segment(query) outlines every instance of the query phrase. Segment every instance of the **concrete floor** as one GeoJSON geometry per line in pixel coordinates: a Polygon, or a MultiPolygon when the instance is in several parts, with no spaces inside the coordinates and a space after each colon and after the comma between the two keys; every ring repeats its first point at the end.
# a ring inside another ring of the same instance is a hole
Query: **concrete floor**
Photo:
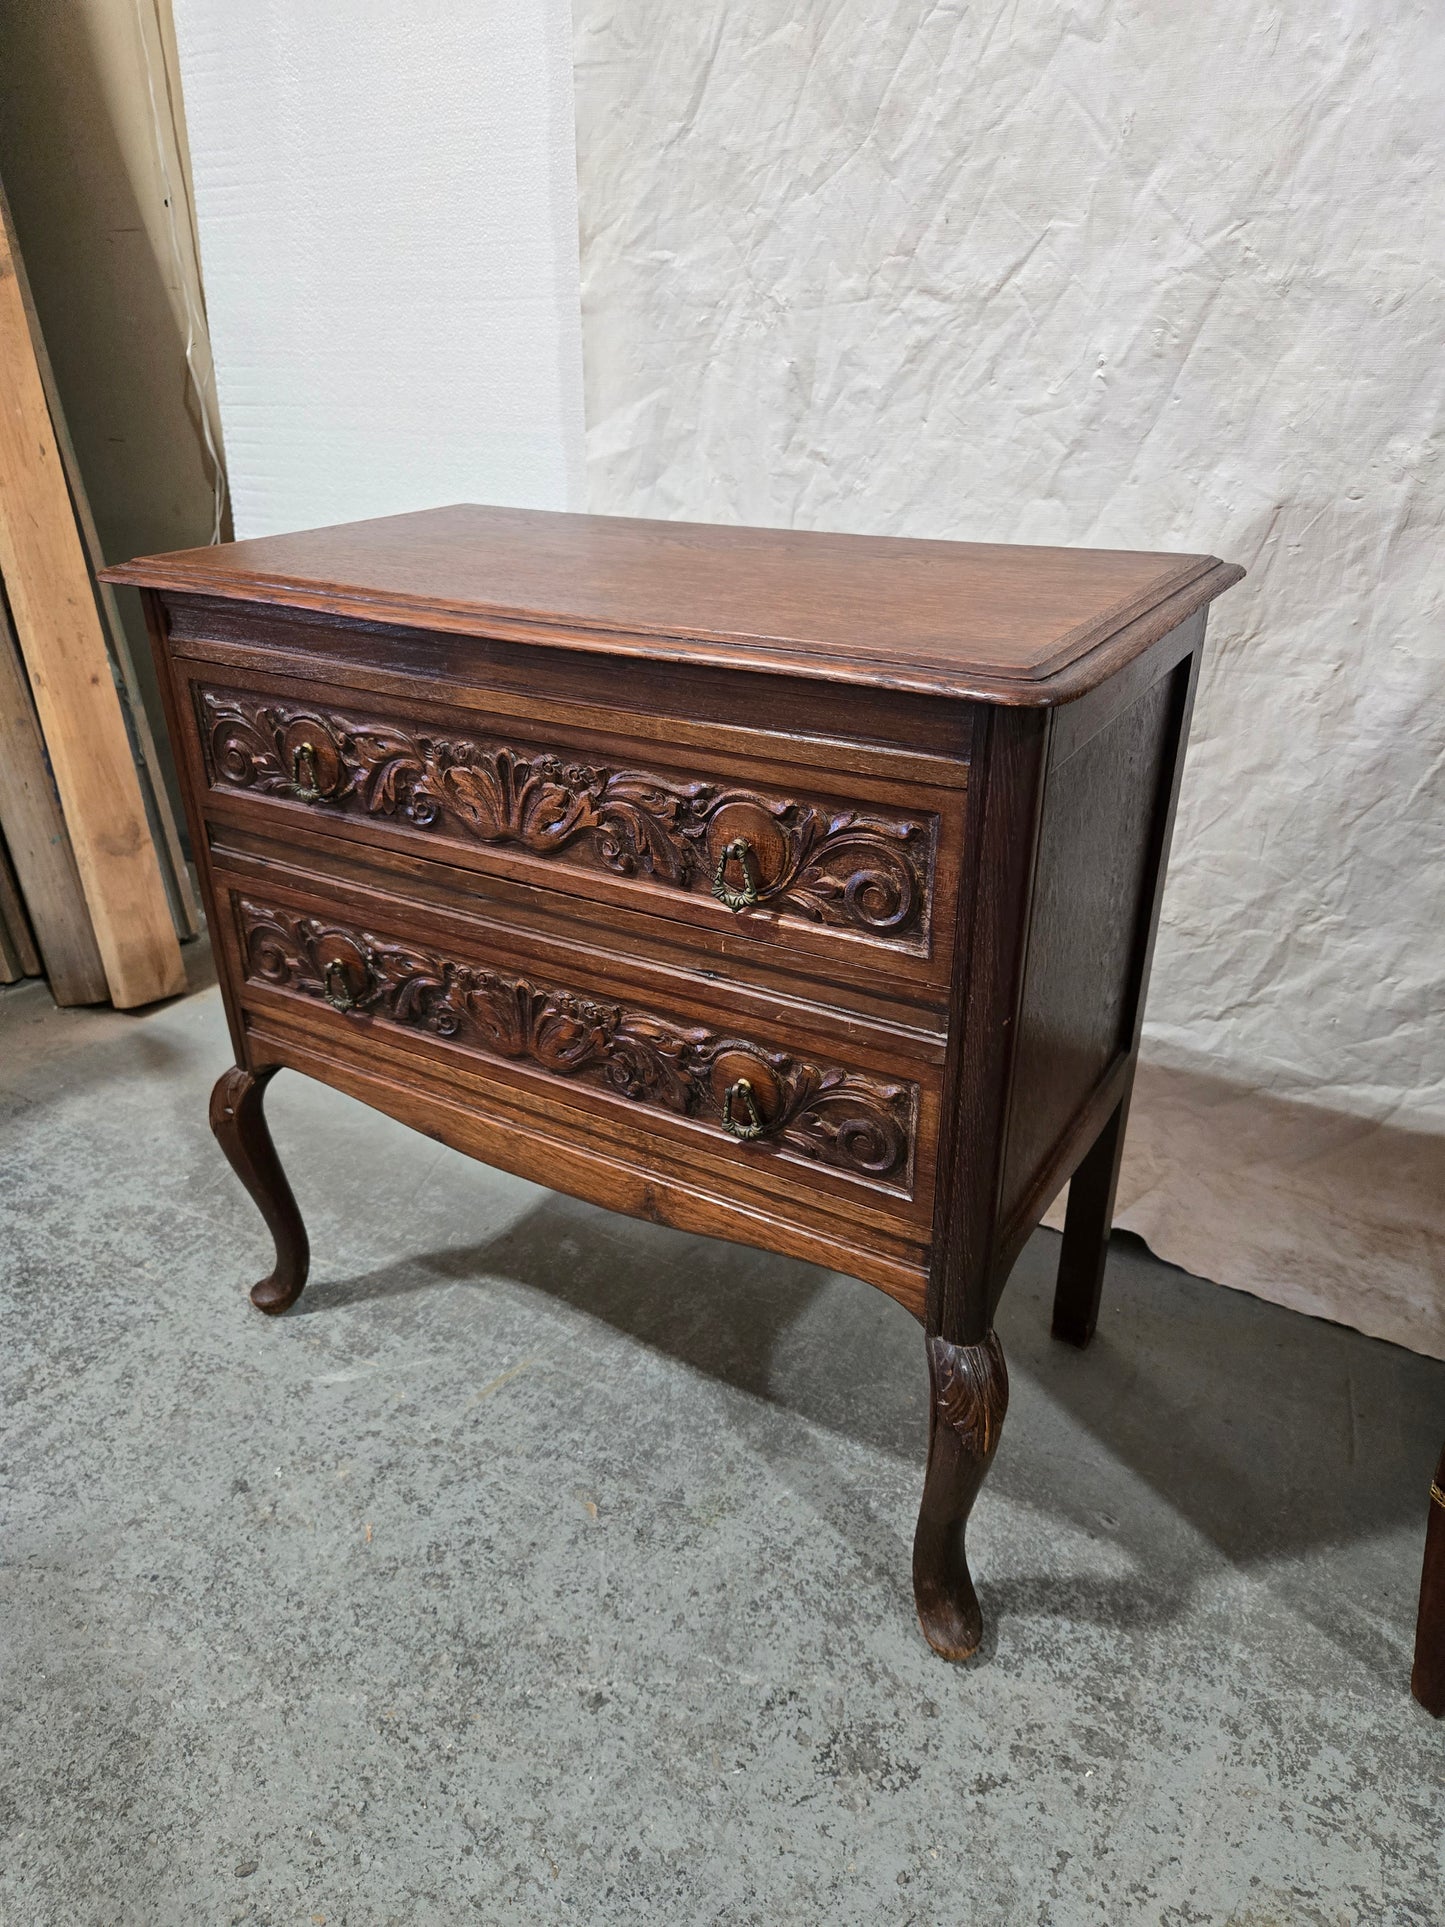
{"type": "Polygon", "coordinates": [[[143,1017],[57,1012],[33,985],[0,995],[0,1216],[5,1294],[0,1809],[0,1921],[19,1927],[100,1923],[770,1922],[1341,1927],[1445,1921],[1445,1734],[1406,1695],[1428,1481],[1445,1423],[1445,1367],[1170,1271],[1126,1239],[1114,1252],[1099,1340],[1081,1357],[1047,1337],[1053,1236],[1034,1239],[1002,1307],[1013,1404],[972,1540],[990,1637],[966,1669],[935,1660],[914,1627],[908,1573],[925,1423],[923,1347],[911,1319],[877,1292],[806,1266],[608,1216],[479,1167],[296,1077],[273,1087],[271,1116],[313,1234],[314,1280],[299,1311],[273,1324],[249,1309],[244,1291],[269,1261],[261,1223],[205,1129],[208,1086],[229,1057],[214,989],[143,1017]]]}

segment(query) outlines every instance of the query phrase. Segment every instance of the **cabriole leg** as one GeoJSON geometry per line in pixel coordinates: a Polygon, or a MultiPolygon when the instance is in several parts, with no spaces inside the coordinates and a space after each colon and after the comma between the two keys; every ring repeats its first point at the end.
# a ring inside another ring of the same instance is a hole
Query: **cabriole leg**
{"type": "Polygon", "coordinates": [[[991,1332],[980,1344],[954,1345],[934,1333],[927,1336],[931,1399],[928,1464],[913,1553],[913,1581],[919,1621],[931,1646],[947,1659],[963,1660],[974,1654],[982,1637],[982,1616],[966,1559],[965,1534],[972,1507],[993,1460],[1007,1407],[1009,1380],[998,1337],[991,1332]]]}
{"type": "Polygon", "coordinates": [[[259,1208],[274,1239],[277,1262],[272,1272],[252,1288],[251,1302],[270,1315],[285,1311],[301,1295],[309,1268],[309,1245],[303,1222],[273,1144],[263,1111],[265,1090],[275,1068],[253,1073],[236,1065],[223,1074],[215,1086],[210,1105],[210,1125],[231,1166],[259,1208]]]}
{"type": "Polygon", "coordinates": [[[1099,1311],[1128,1111],[1127,1098],[1116,1108],[1076,1170],[1070,1184],[1052,1320],[1052,1334],[1081,1348],[1087,1346],[1094,1333],[1099,1311]]]}

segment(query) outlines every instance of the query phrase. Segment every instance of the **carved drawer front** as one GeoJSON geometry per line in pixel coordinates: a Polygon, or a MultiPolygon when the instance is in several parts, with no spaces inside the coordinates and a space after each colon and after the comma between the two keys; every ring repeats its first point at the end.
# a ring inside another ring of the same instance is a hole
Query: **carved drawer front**
{"type": "Polygon", "coordinates": [[[637,902],[654,912],[708,921],[760,936],[777,923],[811,944],[857,940],[923,959],[929,957],[939,816],[931,809],[827,797],[777,776],[755,782],[694,767],[666,767],[649,743],[631,748],[610,737],[605,754],[580,731],[570,743],[538,723],[523,731],[500,720],[473,716],[445,726],[387,719],[362,701],[315,702],[197,684],[195,693],[207,776],[213,800],[256,799],[288,806],[318,832],[404,842],[413,852],[474,869],[495,867],[567,890],[637,902]]]}
{"type": "Polygon", "coordinates": [[[489,964],[472,948],[466,956],[385,935],[348,913],[332,920],[233,888],[228,894],[244,988],[303,1000],[340,1036],[363,1044],[373,1025],[444,1045],[471,1058],[497,1061],[602,1097],[662,1123],[684,1122],[707,1135],[715,1152],[744,1145],[753,1156],[796,1161],[907,1199],[913,1187],[920,1095],[917,1083],[857,1070],[824,1054],[780,1048],[776,1042],[597,992],[581,982],[558,982],[489,964]]]}

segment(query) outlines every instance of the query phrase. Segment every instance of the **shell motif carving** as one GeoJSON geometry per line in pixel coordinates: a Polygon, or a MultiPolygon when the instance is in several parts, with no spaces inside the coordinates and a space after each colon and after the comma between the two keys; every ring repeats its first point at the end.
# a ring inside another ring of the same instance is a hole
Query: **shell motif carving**
{"type": "Polygon", "coordinates": [[[444,737],[313,709],[207,690],[200,693],[204,734],[216,783],[304,801],[314,808],[388,818],[484,843],[514,843],[544,858],[563,852],[627,878],[641,876],[684,890],[709,889],[721,848],[743,817],[764,831],[766,866],[759,895],[761,906],[895,940],[917,938],[925,923],[936,833],[934,820],[890,819],[727,787],[569,761],[554,753],[494,741],[444,737]]]}
{"type": "Polygon", "coordinates": [[[996,1447],[1008,1405],[1008,1375],[1001,1344],[992,1330],[983,1342],[973,1345],[954,1345],[937,1335],[929,1335],[927,1342],[931,1374],[938,1416],[956,1432],[966,1453],[975,1458],[987,1458],[996,1447]]]}
{"type": "Polygon", "coordinates": [[[910,1176],[917,1101],[916,1087],[827,1066],[696,1025],[686,1026],[616,1004],[450,959],[347,926],[239,899],[237,905],[247,976],[253,982],[330,1001],[339,1009],[417,1029],[502,1058],[528,1061],[550,1074],[589,1082],[636,1103],[716,1123],[721,1134],[728,1091],[744,1075],[766,1101],[765,1132],[761,1140],[842,1172],[904,1186],[910,1176]]]}

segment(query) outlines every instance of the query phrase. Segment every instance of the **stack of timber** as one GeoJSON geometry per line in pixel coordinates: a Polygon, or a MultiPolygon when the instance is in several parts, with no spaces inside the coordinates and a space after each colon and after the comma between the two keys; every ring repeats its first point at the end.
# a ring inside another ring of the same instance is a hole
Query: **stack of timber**
{"type": "Polygon", "coordinates": [[[8,205],[0,191],[0,902],[0,983],[43,972],[62,1005],[109,1001],[127,1009],[178,993],[186,981],[178,942],[198,929],[196,904],[113,594],[95,579],[102,557],[22,267],[8,205]]]}

